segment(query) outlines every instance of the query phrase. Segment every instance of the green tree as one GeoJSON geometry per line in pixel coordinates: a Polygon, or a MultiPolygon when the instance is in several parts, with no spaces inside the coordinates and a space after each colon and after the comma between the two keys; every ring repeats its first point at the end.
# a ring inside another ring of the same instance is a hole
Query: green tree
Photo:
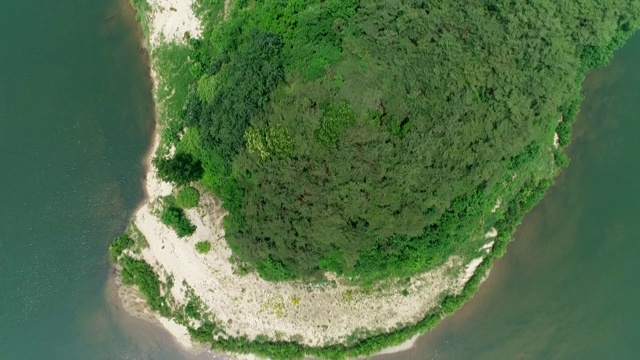
{"type": "Polygon", "coordinates": [[[153,164],[156,168],[158,172],[158,176],[163,180],[171,182],[180,185],[185,185],[193,181],[199,180],[203,175],[204,171],[200,160],[195,159],[192,155],[185,153],[176,153],[173,158],[166,158],[162,157],[153,159],[153,164]]]}

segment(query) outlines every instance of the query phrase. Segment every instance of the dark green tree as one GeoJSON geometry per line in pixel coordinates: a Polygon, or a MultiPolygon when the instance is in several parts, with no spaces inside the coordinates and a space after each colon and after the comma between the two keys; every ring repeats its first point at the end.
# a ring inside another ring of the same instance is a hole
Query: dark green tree
{"type": "Polygon", "coordinates": [[[163,180],[174,183],[178,185],[185,185],[193,181],[199,180],[203,176],[204,171],[200,160],[195,159],[192,155],[185,153],[176,153],[173,158],[160,157],[153,160],[153,164],[156,168],[158,172],[158,176],[163,180]]]}

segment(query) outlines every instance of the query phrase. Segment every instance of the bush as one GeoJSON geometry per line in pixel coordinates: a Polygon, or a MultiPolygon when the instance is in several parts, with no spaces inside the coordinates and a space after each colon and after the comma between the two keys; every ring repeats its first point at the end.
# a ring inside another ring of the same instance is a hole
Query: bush
{"type": "Polygon", "coordinates": [[[291,273],[286,267],[283,262],[275,260],[270,257],[260,263],[257,268],[259,275],[264,279],[270,281],[281,281],[293,279],[294,277],[291,273]]]}
{"type": "Polygon", "coordinates": [[[195,319],[199,319],[201,318],[201,314],[198,308],[198,304],[194,301],[190,300],[185,307],[184,311],[187,316],[192,318],[195,319]]]}
{"type": "Polygon", "coordinates": [[[181,208],[171,205],[165,207],[161,213],[160,216],[162,223],[174,229],[179,237],[183,237],[191,235],[195,232],[196,226],[192,224],[186,216],[184,212],[181,208]]]}
{"type": "Polygon", "coordinates": [[[554,158],[556,163],[558,167],[562,168],[566,168],[569,165],[570,159],[563,150],[557,148],[554,152],[554,158]]]}
{"type": "Polygon", "coordinates": [[[179,191],[176,197],[176,202],[178,206],[184,209],[193,208],[198,206],[200,197],[198,190],[192,187],[185,187],[179,191]]]}
{"type": "Polygon", "coordinates": [[[205,254],[209,252],[211,249],[211,243],[208,241],[201,241],[197,243],[196,243],[195,247],[197,252],[201,254],[205,254]]]}
{"type": "Polygon", "coordinates": [[[571,140],[571,134],[572,130],[571,125],[569,122],[560,122],[556,128],[556,132],[558,136],[558,142],[560,146],[561,147],[565,147],[569,145],[571,140]]]}
{"type": "Polygon", "coordinates": [[[211,322],[204,322],[201,326],[196,329],[188,327],[188,331],[191,337],[195,342],[202,343],[207,343],[213,341],[213,334],[216,329],[216,324],[211,322]]]}
{"type": "Polygon", "coordinates": [[[121,275],[124,283],[131,284],[135,284],[143,295],[144,295],[151,309],[157,311],[164,315],[168,311],[165,299],[161,294],[159,281],[151,266],[145,262],[141,260],[134,259],[128,256],[124,256],[120,261],[120,265],[122,266],[122,271],[121,275]]]}
{"type": "Polygon", "coordinates": [[[109,247],[110,258],[112,262],[117,263],[118,258],[122,253],[125,250],[129,248],[134,245],[134,241],[126,235],[121,235],[116,237],[109,247]]]}

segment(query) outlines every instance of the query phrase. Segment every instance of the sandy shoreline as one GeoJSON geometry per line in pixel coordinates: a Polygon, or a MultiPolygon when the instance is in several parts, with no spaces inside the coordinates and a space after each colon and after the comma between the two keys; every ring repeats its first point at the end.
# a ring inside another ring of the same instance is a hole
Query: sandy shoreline
{"type": "MultiPolygon", "coordinates": [[[[158,198],[172,193],[174,189],[171,184],[159,180],[151,161],[160,143],[160,130],[156,122],[153,143],[145,159],[146,172],[145,181],[146,200],[135,212],[133,222],[145,237],[150,246],[135,256],[149,263],[164,282],[170,275],[176,285],[171,288],[171,296],[180,304],[185,304],[190,300],[186,293],[189,288],[201,299],[219,324],[224,324],[225,331],[231,336],[245,336],[250,339],[264,335],[273,340],[288,340],[311,346],[321,346],[342,342],[355,332],[365,329],[375,329],[375,333],[385,332],[417,322],[438,305],[445,294],[458,294],[484,257],[465,262],[461,257],[453,256],[443,265],[429,272],[412,277],[410,281],[399,286],[399,279],[390,279],[379,284],[368,294],[357,287],[344,284],[344,280],[328,274],[325,284],[279,283],[266,282],[253,274],[239,275],[236,268],[228,260],[231,256],[231,251],[225,241],[222,222],[225,212],[218,200],[207,194],[202,194],[200,208],[185,211],[197,230],[191,237],[178,238],[174,231],[162,224],[154,213],[158,198]],[[197,254],[194,243],[206,239],[212,243],[212,251],[205,255],[197,254]]],[[[191,10],[191,0],[150,0],[153,11],[150,23],[150,53],[164,42],[180,42],[185,31],[196,37],[200,30],[200,24],[191,10]]],[[[149,311],[137,290],[120,286],[119,294],[124,308],[135,316],[161,324],[188,351],[203,351],[202,347],[194,346],[185,327],[149,311]]],[[[380,354],[386,354],[406,350],[414,346],[417,335],[403,344],[389,348],[380,354]]],[[[151,56],[151,72],[155,100],[158,77],[151,56]]],[[[156,102],[156,117],[158,108],[163,105],[156,102]]]]}

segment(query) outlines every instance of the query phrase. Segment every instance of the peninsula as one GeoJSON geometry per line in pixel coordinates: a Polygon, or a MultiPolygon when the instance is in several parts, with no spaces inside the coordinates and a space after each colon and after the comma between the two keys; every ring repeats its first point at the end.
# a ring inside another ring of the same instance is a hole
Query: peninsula
{"type": "Polygon", "coordinates": [[[186,347],[285,359],[309,356],[333,359],[375,354],[411,340],[434,326],[472,297],[496,258],[503,255],[517,225],[569,161],[563,150],[571,140],[571,125],[579,111],[581,82],[587,70],[607,63],[613,53],[640,26],[640,2],[571,3],[537,0],[519,4],[494,0],[463,4],[453,1],[263,0],[131,0],[143,29],[152,66],[158,127],[146,177],[147,201],[139,208],[124,234],[115,239],[109,250],[119,273],[121,298],[131,313],[159,321],[186,347]]]}

